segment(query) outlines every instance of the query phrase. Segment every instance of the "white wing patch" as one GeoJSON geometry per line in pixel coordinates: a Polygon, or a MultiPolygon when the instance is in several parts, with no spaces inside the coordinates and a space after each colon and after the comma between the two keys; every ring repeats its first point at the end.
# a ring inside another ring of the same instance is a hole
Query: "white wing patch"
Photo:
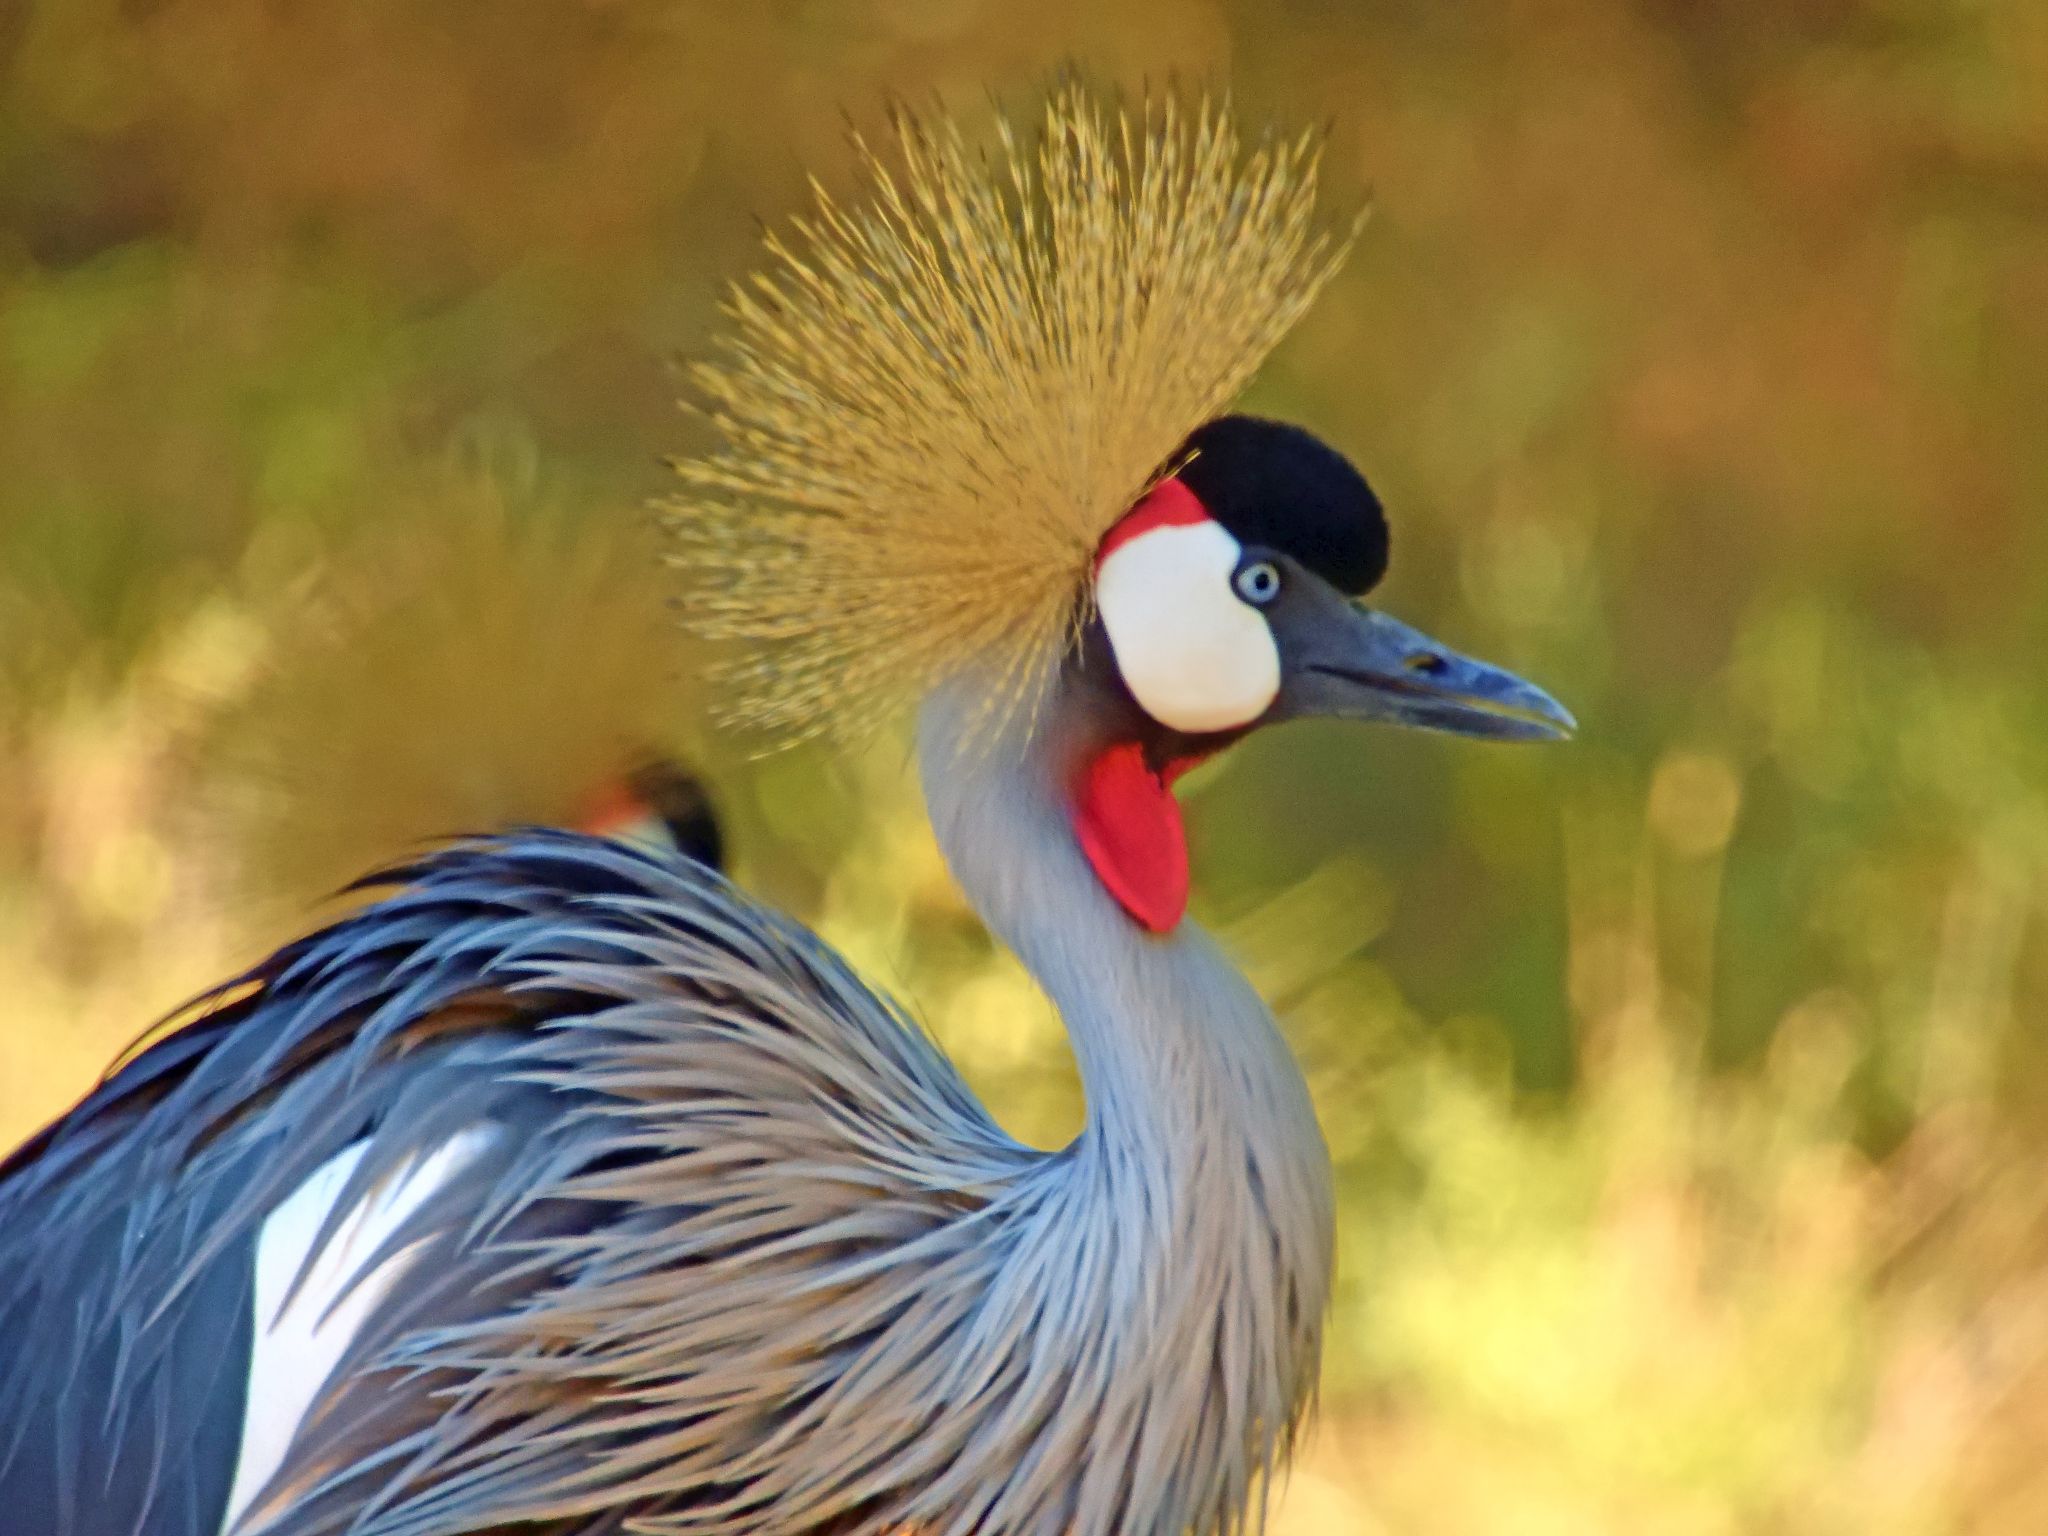
{"type": "Polygon", "coordinates": [[[226,1535],[283,1463],[305,1415],[354,1336],[409,1266],[414,1249],[402,1249],[365,1273],[361,1267],[433,1193],[470,1163],[498,1135],[495,1126],[479,1125],[463,1129],[436,1148],[401,1165],[342,1218],[324,1248],[307,1263],[313,1243],[364,1154],[368,1142],[355,1142],[317,1169],[265,1219],[257,1242],[253,1301],[254,1327],[242,1442],[221,1531],[226,1535]]]}
{"type": "Polygon", "coordinates": [[[1101,562],[1095,582],[1096,600],[1120,673],[1138,703],[1160,724],[1189,734],[1228,729],[1250,723],[1269,706],[1281,683],[1278,650],[1265,618],[1235,593],[1231,582],[1242,551],[1236,539],[1217,522],[1163,525],[1115,546],[1101,562]]]}

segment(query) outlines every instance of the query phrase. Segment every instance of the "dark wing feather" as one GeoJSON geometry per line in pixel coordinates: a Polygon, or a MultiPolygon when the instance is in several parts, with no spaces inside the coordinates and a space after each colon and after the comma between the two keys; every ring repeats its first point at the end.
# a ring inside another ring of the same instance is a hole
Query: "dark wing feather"
{"type": "MultiPolygon", "coordinates": [[[[0,1164],[0,1504],[14,1529],[78,1536],[213,1536],[224,1510],[240,1437],[248,1361],[254,1246],[264,1217],[325,1161],[368,1138],[340,1210],[420,1153],[480,1123],[497,1129],[491,1147],[414,1215],[389,1246],[407,1249],[406,1283],[365,1324],[252,1517],[288,1510],[282,1530],[345,1530],[407,1476],[407,1459],[430,1441],[444,1460],[453,1449],[429,1432],[447,1413],[448,1372],[381,1368],[406,1339],[517,1311],[528,1296],[563,1286],[580,1234],[621,1219],[617,1199],[579,1200],[579,1182],[623,1178],[660,1148],[638,1146],[577,1082],[581,1021],[601,1013],[589,1050],[630,1037],[635,1017],[691,978],[652,979],[685,931],[697,949],[819,1003],[806,1027],[833,1036],[821,1044],[752,1011],[743,1024],[821,1057],[825,1076],[886,1077],[911,1139],[950,1125],[989,1163],[1022,1158],[920,1032],[864,991],[814,939],[746,902],[703,866],[573,834],[535,832],[456,845],[377,879],[390,895],[276,954],[203,1001],[191,1024],[137,1054],[69,1114],[0,1164]]],[[[619,1513],[586,1506],[559,1529],[600,1531],[619,1513]]],[[[723,1007],[715,984],[693,994],[704,1011],[723,1007]]],[[[521,1481],[500,1456],[486,1481],[521,1481]]]]}
{"type": "MultiPolygon", "coordinates": [[[[193,1021],[138,1053],[66,1115],[0,1162],[0,1500],[8,1529],[80,1536],[198,1536],[218,1529],[239,1447],[250,1344],[254,1240],[263,1217],[315,1168],[364,1135],[374,1137],[356,1181],[363,1188],[410,1154],[480,1120],[531,1121],[547,1095],[497,1070],[506,1050],[546,1012],[574,1006],[560,995],[513,996],[485,980],[509,915],[473,880],[444,878],[432,902],[371,909],[286,948],[195,1004],[193,1021]]],[[[543,909],[604,888],[589,870],[558,857],[559,886],[532,891],[527,907],[543,909]]],[[[450,863],[482,863],[474,848],[395,872],[395,881],[448,876],[450,863]]]]}

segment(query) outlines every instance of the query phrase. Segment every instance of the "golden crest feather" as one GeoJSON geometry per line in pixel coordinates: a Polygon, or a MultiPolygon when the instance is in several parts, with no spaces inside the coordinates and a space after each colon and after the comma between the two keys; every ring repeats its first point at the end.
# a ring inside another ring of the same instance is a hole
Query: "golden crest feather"
{"type": "Polygon", "coordinates": [[[1033,137],[999,118],[993,153],[976,154],[955,118],[895,114],[896,166],[857,139],[867,199],[845,207],[817,187],[814,213],[767,242],[768,266],[731,290],[726,335],[689,376],[721,446],[675,465],[687,489],[667,508],[692,585],[688,619],[702,634],[750,646],[728,669],[731,717],[787,737],[883,718],[889,704],[974,664],[995,678],[990,708],[1005,711],[1034,699],[1087,611],[1090,562],[1102,536],[1147,490],[1191,431],[1228,406],[1340,264],[1350,238],[1319,219],[1316,186],[1320,145],[1312,134],[1243,148],[1226,104],[1165,98],[1128,111],[1069,83],[1054,90],[1033,137]]]}

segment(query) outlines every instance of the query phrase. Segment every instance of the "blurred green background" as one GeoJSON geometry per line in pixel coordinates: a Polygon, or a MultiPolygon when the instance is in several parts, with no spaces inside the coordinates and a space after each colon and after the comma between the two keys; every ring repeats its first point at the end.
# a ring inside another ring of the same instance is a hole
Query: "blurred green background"
{"type": "Polygon", "coordinates": [[[1227,84],[1248,118],[1331,123],[1331,181],[1376,192],[1356,258],[1255,390],[1253,407],[1304,419],[1367,466],[1396,521],[1388,609],[1543,681],[1580,714],[1581,740],[1541,752],[1301,727],[1249,745],[1190,784],[1200,908],[1280,1005],[1314,1080],[1344,1190],[1342,1282],[1321,1428],[1279,1514],[1280,1533],[2038,1533],[2048,1516],[2048,7],[2035,0],[1158,0],[1001,6],[985,0],[326,0],[17,0],[0,20],[0,1145],[54,1114],[146,1022],[315,914],[322,892],[428,833],[516,818],[569,818],[649,746],[704,762],[724,797],[746,882],[814,921],[928,1016],[1018,1133],[1055,1143],[1075,1125],[1075,1085],[1056,1023],[951,893],[924,831],[901,746],[756,759],[704,729],[697,659],[671,626],[644,505],[699,429],[676,412],[674,359],[700,346],[766,222],[800,209],[807,170],[846,186],[845,124],[878,125],[884,97],[1025,103],[1067,60],[1105,81],[1227,84]]]}

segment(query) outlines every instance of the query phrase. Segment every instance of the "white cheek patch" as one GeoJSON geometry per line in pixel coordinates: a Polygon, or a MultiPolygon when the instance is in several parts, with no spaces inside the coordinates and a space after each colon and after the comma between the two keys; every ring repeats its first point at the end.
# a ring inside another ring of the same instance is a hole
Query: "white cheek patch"
{"type": "Polygon", "coordinates": [[[1220,524],[1207,520],[1159,526],[1115,545],[1101,561],[1095,579],[1096,602],[1122,678],[1136,700],[1158,723],[1190,734],[1244,726],[1263,712],[1280,688],[1278,649],[1264,615],[1235,595],[1232,581],[1242,548],[1220,524]]]}

